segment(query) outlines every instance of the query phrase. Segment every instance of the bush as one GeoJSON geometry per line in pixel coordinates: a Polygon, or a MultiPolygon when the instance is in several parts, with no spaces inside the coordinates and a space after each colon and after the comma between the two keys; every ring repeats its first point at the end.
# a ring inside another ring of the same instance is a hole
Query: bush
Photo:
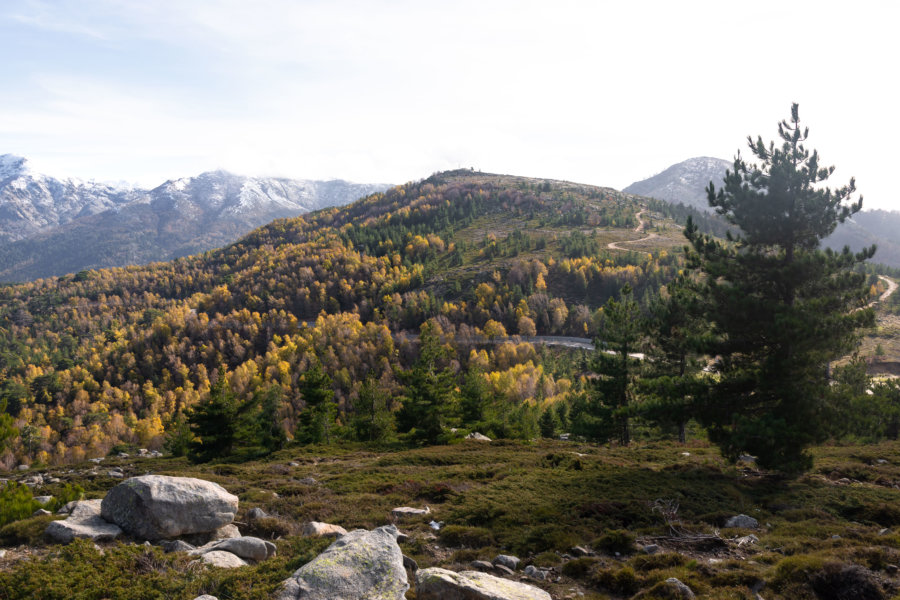
{"type": "Polygon", "coordinates": [[[40,503],[36,502],[29,487],[9,480],[6,485],[0,492],[0,527],[12,522],[29,517],[37,510],[42,507],[40,503]]]}
{"type": "Polygon", "coordinates": [[[440,530],[439,535],[440,540],[445,544],[455,547],[459,547],[480,548],[490,546],[494,544],[494,538],[492,532],[487,529],[479,527],[471,527],[455,525],[447,525],[440,530]]]}
{"type": "Polygon", "coordinates": [[[597,571],[591,578],[591,583],[596,586],[607,590],[615,594],[631,596],[636,593],[640,587],[634,570],[627,566],[617,570],[613,569],[605,569],[597,571]]]}
{"type": "Polygon", "coordinates": [[[561,572],[562,574],[575,579],[584,578],[591,570],[594,566],[600,563],[599,559],[592,557],[580,557],[564,563],[561,568],[561,572]]]}
{"type": "Polygon", "coordinates": [[[645,554],[636,556],[629,561],[630,564],[635,570],[644,572],[656,569],[664,569],[681,566],[686,563],[686,559],[681,554],[675,553],[661,553],[659,554],[647,555],[645,554]]]}
{"type": "Polygon", "coordinates": [[[24,544],[31,546],[36,546],[42,543],[43,539],[43,535],[49,523],[57,518],[55,515],[43,515],[35,517],[27,518],[9,523],[0,528],[0,545],[7,546],[12,546],[24,544]]]}
{"type": "Polygon", "coordinates": [[[635,539],[634,535],[624,530],[610,530],[602,536],[594,541],[592,545],[596,548],[611,553],[618,552],[624,554],[633,552],[635,548],[634,545],[635,539]]]}

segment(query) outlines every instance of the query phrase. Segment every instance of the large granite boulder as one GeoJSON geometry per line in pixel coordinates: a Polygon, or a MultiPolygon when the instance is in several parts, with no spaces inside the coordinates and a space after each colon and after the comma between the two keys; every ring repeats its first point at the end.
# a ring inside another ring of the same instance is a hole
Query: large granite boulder
{"type": "Polygon", "coordinates": [[[154,540],[172,538],[186,534],[214,531],[232,522],[238,507],[238,498],[217,484],[199,479],[153,475],[146,475],[131,478],[112,488],[102,501],[101,514],[103,518],[116,524],[129,534],[139,539],[154,540]]]}
{"type": "Polygon", "coordinates": [[[101,517],[101,500],[87,500],[74,503],[71,507],[69,515],[65,520],[61,520],[50,522],[45,530],[45,536],[52,541],[67,544],[78,538],[85,538],[95,541],[107,541],[115,539],[122,534],[122,529],[116,525],[108,522],[101,517]]]}
{"type": "Polygon", "coordinates": [[[409,587],[401,550],[396,541],[398,531],[395,526],[389,525],[371,531],[361,530],[351,531],[334,542],[320,555],[299,569],[287,580],[275,598],[281,600],[403,600],[409,587]]]}
{"type": "Polygon", "coordinates": [[[551,600],[550,594],[534,586],[501,578],[475,571],[464,571],[459,573],[439,568],[420,569],[416,574],[416,600],[551,600]]]}

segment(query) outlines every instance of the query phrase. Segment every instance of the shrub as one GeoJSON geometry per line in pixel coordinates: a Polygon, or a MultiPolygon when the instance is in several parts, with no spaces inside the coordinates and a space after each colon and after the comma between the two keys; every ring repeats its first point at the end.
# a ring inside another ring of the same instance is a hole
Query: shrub
{"type": "Polygon", "coordinates": [[[813,574],[810,579],[811,586],[820,600],[883,600],[886,595],[871,572],[858,565],[831,562],[825,564],[821,570],[813,574]]]}
{"type": "Polygon", "coordinates": [[[635,539],[634,535],[624,530],[612,530],[607,532],[599,538],[595,540],[592,545],[596,548],[601,549],[609,553],[613,553],[618,552],[624,554],[633,552],[635,539]]]}
{"type": "Polygon", "coordinates": [[[638,571],[650,571],[656,569],[663,569],[681,566],[686,563],[686,559],[681,554],[675,553],[662,553],[650,555],[643,554],[633,557],[629,562],[632,567],[638,571]]]}
{"type": "Polygon", "coordinates": [[[563,564],[561,570],[562,574],[576,579],[585,577],[591,570],[594,566],[600,563],[599,559],[592,557],[581,557],[569,561],[563,564]]]}
{"type": "Polygon", "coordinates": [[[41,508],[41,504],[35,501],[29,487],[9,480],[4,488],[0,489],[0,527],[17,520],[23,519],[29,517],[37,510],[41,508]]]}
{"type": "Polygon", "coordinates": [[[492,532],[487,529],[479,527],[472,527],[456,525],[448,525],[440,530],[439,537],[442,542],[450,546],[459,547],[479,548],[494,545],[494,538],[492,532]]]}
{"type": "Polygon", "coordinates": [[[626,566],[620,569],[603,569],[595,572],[590,579],[592,584],[616,594],[629,596],[636,593],[640,587],[634,571],[631,567],[626,566]]]}

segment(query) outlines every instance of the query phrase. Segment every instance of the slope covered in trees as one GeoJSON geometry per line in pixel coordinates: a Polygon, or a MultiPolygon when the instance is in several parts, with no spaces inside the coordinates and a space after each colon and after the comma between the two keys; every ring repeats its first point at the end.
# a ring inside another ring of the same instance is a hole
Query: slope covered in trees
{"type": "MultiPolygon", "coordinates": [[[[0,288],[0,392],[19,434],[6,442],[2,462],[8,467],[18,460],[63,462],[106,453],[118,443],[160,447],[167,431],[186,434],[185,413],[207,400],[221,378],[250,425],[258,421],[264,398],[280,397],[276,419],[286,433],[295,434],[307,405],[304,374],[318,364],[329,379],[335,404],[333,431],[348,436],[365,429],[358,419],[365,402],[395,412],[403,386],[413,378],[419,354],[414,335],[428,322],[437,346],[433,366],[452,374],[451,403],[447,423],[468,424],[498,433],[530,433],[542,408],[577,391],[584,381],[572,364],[553,360],[544,349],[502,339],[506,334],[592,336],[597,332],[598,308],[627,283],[639,299],[673,277],[678,264],[677,252],[623,252],[606,249],[610,241],[634,239],[640,199],[609,189],[464,171],[441,174],[367,197],[347,207],[274,222],[226,248],[167,263],[94,271],[0,288]],[[389,401],[372,402],[373,392],[388,394],[389,401]],[[367,380],[373,383],[359,400],[367,380]]],[[[656,240],[675,249],[682,244],[677,228],[660,220],[652,227],[669,233],[656,240]]]]}

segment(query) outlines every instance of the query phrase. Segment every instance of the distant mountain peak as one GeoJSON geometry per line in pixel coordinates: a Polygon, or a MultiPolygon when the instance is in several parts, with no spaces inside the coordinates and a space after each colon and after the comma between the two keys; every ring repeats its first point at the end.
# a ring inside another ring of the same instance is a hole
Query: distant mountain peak
{"type": "Polygon", "coordinates": [[[20,176],[31,171],[27,164],[27,159],[13,154],[2,154],[0,157],[0,180],[20,176]]]}
{"type": "Polygon", "coordinates": [[[710,181],[720,186],[727,169],[733,166],[733,162],[719,158],[702,156],[691,158],[671,166],[658,174],[644,180],[633,183],[624,189],[625,192],[654,198],[676,204],[681,203],[705,211],[709,211],[705,190],[710,181]]]}

